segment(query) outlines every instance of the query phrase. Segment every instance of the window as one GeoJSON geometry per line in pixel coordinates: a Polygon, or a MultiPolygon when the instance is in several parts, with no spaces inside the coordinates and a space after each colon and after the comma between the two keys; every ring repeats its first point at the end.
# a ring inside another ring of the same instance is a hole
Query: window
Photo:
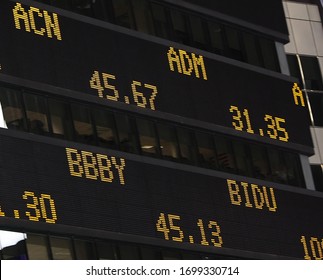
{"type": "Polygon", "coordinates": [[[225,27],[225,31],[228,49],[227,50],[227,56],[239,60],[243,60],[243,59],[240,42],[239,33],[234,29],[229,27],[225,27]]]}
{"type": "Polygon", "coordinates": [[[150,120],[137,119],[137,126],[142,154],[146,155],[149,154],[155,154],[159,153],[158,145],[157,143],[155,129],[153,124],[150,120]]]}
{"type": "Polygon", "coordinates": [[[23,110],[22,101],[21,101],[19,92],[15,90],[7,88],[0,88],[0,99],[3,111],[4,118],[6,122],[8,128],[13,129],[26,131],[27,130],[25,117],[23,110]]]}
{"type": "Polygon", "coordinates": [[[265,69],[266,68],[275,71],[280,71],[275,43],[274,42],[264,38],[259,38],[259,40],[261,51],[261,55],[263,59],[265,69]]]}
{"type": "Polygon", "coordinates": [[[269,175],[272,181],[286,184],[288,181],[287,168],[281,153],[280,152],[275,150],[269,149],[268,151],[269,163],[270,161],[271,174],[269,175]]]}
{"type": "Polygon", "coordinates": [[[120,150],[127,152],[136,153],[138,153],[138,145],[136,139],[134,130],[134,126],[131,119],[130,119],[124,114],[115,113],[115,117],[117,130],[119,143],[120,150]]]}
{"type": "Polygon", "coordinates": [[[26,243],[28,255],[29,259],[38,260],[46,260],[50,259],[48,248],[48,243],[46,235],[28,234],[27,236],[27,241],[26,243]]]}
{"type": "Polygon", "coordinates": [[[207,44],[205,30],[205,26],[206,26],[205,22],[201,20],[201,18],[194,16],[190,15],[189,18],[190,26],[192,34],[192,40],[193,46],[198,47],[196,48],[208,49],[207,44]]]}
{"type": "Polygon", "coordinates": [[[188,30],[187,21],[186,15],[179,11],[173,10],[171,10],[171,17],[173,33],[173,39],[174,41],[189,45],[190,41],[190,38],[188,30]]]}
{"type": "Polygon", "coordinates": [[[220,137],[216,137],[215,141],[217,156],[217,160],[219,165],[219,169],[222,170],[230,172],[236,172],[235,160],[234,157],[233,153],[232,148],[229,141],[224,138],[220,137]]]}
{"type": "Polygon", "coordinates": [[[305,56],[299,56],[301,65],[300,66],[296,55],[287,55],[288,62],[290,70],[291,76],[298,78],[301,83],[302,82],[301,69],[304,75],[305,85],[302,87],[311,90],[323,90],[323,86],[322,75],[318,61],[317,57],[305,56]]]}
{"type": "Polygon", "coordinates": [[[71,106],[74,129],[74,136],[76,140],[76,141],[85,143],[90,144],[95,144],[96,140],[94,135],[93,128],[90,111],[87,106],[78,105],[74,104],[71,106]]]}
{"type": "Polygon", "coordinates": [[[286,163],[287,183],[291,185],[300,186],[303,184],[304,184],[304,180],[303,173],[297,171],[301,169],[300,165],[299,167],[299,163],[298,156],[294,154],[288,153],[283,153],[284,161],[285,165],[286,163]]]}
{"type": "Polygon", "coordinates": [[[72,253],[72,244],[70,239],[66,238],[54,237],[50,237],[50,243],[52,254],[53,259],[56,260],[69,260],[74,259],[72,253]]]}
{"type": "Polygon", "coordinates": [[[178,143],[176,137],[175,130],[173,127],[166,125],[162,124],[158,124],[157,129],[158,127],[158,133],[160,141],[160,147],[163,158],[166,158],[170,160],[174,160],[179,158],[179,153],[177,143],[178,143]]]}
{"type": "Polygon", "coordinates": [[[96,246],[98,255],[98,259],[103,260],[113,260],[118,259],[116,251],[116,248],[114,244],[112,244],[105,242],[96,242],[96,246]]]}
{"type": "Polygon", "coordinates": [[[38,134],[45,135],[43,134],[48,134],[49,131],[47,117],[47,110],[46,103],[45,99],[39,96],[30,94],[26,94],[25,96],[24,94],[24,102],[26,110],[26,114],[29,128],[29,131],[38,134]]]}
{"type": "Polygon", "coordinates": [[[151,13],[149,8],[149,4],[147,0],[133,0],[132,3],[133,7],[133,11],[136,24],[137,30],[143,32],[150,34],[153,34],[153,23],[151,13]]]}
{"type": "Polygon", "coordinates": [[[70,109],[68,104],[66,103],[55,100],[49,99],[48,103],[49,105],[49,111],[53,136],[60,138],[71,140],[73,139],[73,125],[70,113],[70,109]]]}
{"type": "Polygon", "coordinates": [[[246,146],[242,143],[240,142],[232,141],[233,150],[235,157],[236,164],[238,173],[239,174],[247,176],[251,176],[252,172],[251,171],[251,167],[250,158],[248,154],[247,153],[246,146]]]}
{"type": "Polygon", "coordinates": [[[179,252],[167,250],[165,249],[166,250],[162,250],[162,259],[165,260],[181,260],[182,258],[181,254],[179,252]]]}
{"type": "Polygon", "coordinates": [[[290,73],[290,75],[298,79],[301,84],[302,82],[302,78],[299,65],[298,60],[296,55],[287,55],[287,59],[289,67],[290,73]]]}
{"type": "Polygon", "coordinates": [[[217,158],[216,158],[214,142],[213,136],[205,133],[198,133],[200,132],[196,133],[196,140],[198,148],[198,162],[200,166],[214,169],[215,168],[217,167],[217,158]]]}
{"type": "Polygon", "coordinates": [[[151,2],[152,14],[154,24],[155,32],[154,34],[159,37],[165,38],[169,38],[170,36],[170,32],[167,18],[166,9],[162,6],[152,3],[151,2]]]}
{"type": "Polygon", "coordinates": [[[243,35],[243,39],[244,47],[246,54],[246,61],[251,64],[259,66],[262,66],[262,63],[260,61],[259,53],[258,50],[257,41],[255,36],[251,34],[244,33],[243,35]]]}
{"type": "Polygon", "coordinates": [[[117,147],[116,134],[115,126],[115,122],[113,114],[110,113],[105,110],[94,110],[93,115],[95,126],[97,137],[98,142],[100,146],[115,148],[117,147]]]}
{"type": "Polygon", "coordinates": [[[192,136],[190,131],[186,129],[182,128],[178,128],[177,130],[177,134],[179,145],[180,153],[181,157],[181,161],[185,163],[196,163],[196,148],[193,142],[192,136]]]}
{"type": "Polygon", "coordinates": [[[321,165],[311,165],[312,172],[314,181],[315,187],[317,191],[323,192],[323,166],[321,165]]]}
{"type": "Polygon", "coordinates": [[[76,239],[78,240],[74,240],[74,247],[76,258],[76,259],[81,260],[92,260],[97,259],[96,256],[94,248],[94,243],[90,241],[84,240],[80,240],[76,239]]]}
{"type": "Polygon", "coordinates": [[[136,29],[134,20],[132,12],[132,6],[130,1],[128,0],[112,0],[113,7],[114,11],[114,17],[115,23],[121,26],[133,29],[136,29]]]}
{"type": "Polygon", "coordinates": [[[309,99],[313,116],[315,126],[323,126],[323,93],[318,93],[312,92],[314,93],[309,93],[309,99]]]}
{"type": "Polygon", "coordinates": [[[120,259],[125,260],[136,260],[140,259],[139,250],[139,249],[137,246],[125,244],[121,244],[118,246],[119,248],[120,259]]]}
{"type": "Polygon", "coordinates": [[[323,90],[322,74],[321,73],[317,57],[302,56],[300,57],[301,61],[301,65],[303,70],[305,80],[305,84],[307,89],[316,90],[323,90]]]}
{"type": "Polygon", "coordinates": [[[253,174],[255,178],[263,179],[267,179],[267,178],[271,171],[270,171],[268,159],[267,151],[264,147],[256,146],[251,146],[251,150],[250,148],[251,153],[253,168],[253,174]]]}
{"type": "Polygon", "coordinates": [[[210,36],[211,44],[211,50],[214,52],[218,54],[222,54],[223,56],[225,50],[223,40],[223,27],[219,24],[212,22],[208,22],[208,28],[210,36]]]}

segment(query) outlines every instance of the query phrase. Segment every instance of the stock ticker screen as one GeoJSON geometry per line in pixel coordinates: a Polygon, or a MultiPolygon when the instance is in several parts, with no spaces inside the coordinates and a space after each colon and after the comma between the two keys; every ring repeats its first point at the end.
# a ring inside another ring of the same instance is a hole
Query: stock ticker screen
{"type": "Polygon", "coordinates": [[[19,2],[6,0],[0,2],[0,34],[2,41],[0,48],[0,59],[1,73],[8,75],[76,91],[81,95],[91,95],[104,100],[122,103],[148,110],[158,111],[233,129],[237,132],[284,143],[294,143],[306,146],[312,146],[309,128],[309,117],[306,99],[295,80],[281,74],[263,70],[259,72],[247,68],[227,59],[225,63],[219,56],[208,53],[201,53],[195,49],[174,44],[158,38],[158,42],[147,35],[145,39],[139,37],[138,33],[97,21],[87,22],[86,17],[81,21],[62,15],[58,11],[54,12],[19,2]]]}
{"type": "Polygon", "coordinates": [[[68,146],[62,143],[52,144],[17,138],[6,135],[5,131],[0,134],[1,166],[0,216],[17,220],[26,220],[36,224],[43,223],[54,224],[140,236],[173,242],[199,245],[207,247],[235,249],[297,258],[314,259],[322,258],[323,235],[321,222],[323,217],[323,198],[314,192],[303,190],[303,193],[276,188],[274,183],[257,184],[248,180],[237,180],[234,176],[215,172],[207,174],[149,164],[139,160],[128,159],[127,155],[104,149],[91,147],[74,143],[68,146]]]}
{"type": "MultiPolygon", "coordinates": [[[[2,130],[0,134],[1,165],[0,218],[26,220],[35,223],[56,224],[146,237],[164,241],[266,253],[298,258],[313,259],[323,258],[323,235],[321,223],[323,210],[322,197],[313,192],[284,190],[273,183],[257,184],[253,181],[243,180],[214,171],[206,173],[149,164],[139,159],[128,158],[127,154],[79,144],[56,140],[49,143],[32,141],[27,137],[19,139],[2,130]]],[[[141,35],[109,24],[74,16],[66,16],[65,12],[45,6],[29,5],[35,2],[1,0],[0,5],[0,74],[71,90],[75,96],[90,95],[109,104],[119,102],[146,110],[163,112],[228,128],[242,134],[256,135],[257,139],[266,138],[274,142],[289,143],[312,147],[309,129],[309,115],[305,96],[293,78],[265,70],[258,71],[243,64],[223,59],[211,54],[163,40],[141,35]]]]}

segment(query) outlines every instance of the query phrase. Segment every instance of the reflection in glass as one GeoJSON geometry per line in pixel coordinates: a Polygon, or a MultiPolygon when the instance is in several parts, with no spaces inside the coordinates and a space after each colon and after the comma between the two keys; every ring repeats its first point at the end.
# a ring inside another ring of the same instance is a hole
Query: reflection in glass
{"type": "Polygon", "coordinates": [[[162,124],[158,124],[157,128],[160,141],[161,151],[163,158],[166,158],[171,160],[178,159],[179,157],[177,142],[175,131],[176,130],[172,127],[167,125],[162,124]]]}
{"type": "Polygon", "coordinates": [[[142,153],[145,154],[156,154],[158,151],[157,147],[158,147],[156,138],[155,129],[153,124],[150,120],[137,119],[137,128],[139,135],[140,144],[142,153]]]}
{"type": "Polygon", "coordinates": [[[47,236],[43,235],[32,234],[28,234],[27,237],[27,247],[28,255],[29,259],[36,260],[46,260],[50,259],[49,255],[48,244],[47,236]]]}
{"type": "Polygon", "coordinates": [[[50,242],[52,254],[52,256],[54,260],[69,260],[73,259],[72,252],[72,247],[71,240],[67,238],[51,237],[50,238],[50,242]]]}

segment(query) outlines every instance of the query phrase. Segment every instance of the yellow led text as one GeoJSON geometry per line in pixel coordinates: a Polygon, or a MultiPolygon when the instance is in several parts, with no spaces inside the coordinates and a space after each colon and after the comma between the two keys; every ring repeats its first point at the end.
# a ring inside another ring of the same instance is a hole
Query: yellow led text
{"type": "Polygon", "coordinates": [[[121,158],[111,157],[101,154],[95,154],[91,152],[85,151],[79,151],[75,149],[70,148],[66,148],[66,154],[69,168],[70,176],[81,177],[93,180],[99,180],[103,182],[110,183],[114,182],[117,177],[120,184],[125,185],[124,173],[125,163],[125,159],[121,158]]]}
{"type": "Polygon", "coordinates": [[[236,182],[238,181],[227,179],[227,183],[231,204],[239,206],[243,205],[249,208],[255,208],[261,210],[267,209],[272,212],[277,212],[277,205],[275,196],[274,189],[263,186],[261,187],[255,184],[249,184],[245,182],[236,182]]]}
{"type": "Polygon", "coordinates": [[[27,11],[22,7],[21,3],[17,3],[13,9],[13,15],[16,29],[21,29],[27,32],[33,32],[33,33],[41,36],[45,36],[49,38],[55,38],[58,40],[62,40],[61,32],[58,19],[58,15],[55,13],[49,14],[49,12],[45,10],[41,11],[41,10],[35,7],[30,7],[27,11]]]}
{"type": "Polygon", "coordinates": [[[190,76],[194,73],[195,77],[197,78],[201,78],[200,73],[201,71],[204,80],[207,80],[207,75],[203,56],[199,55],[197,58],[197,55],[193,53],[189,54],[185,51],[180,49],[177,51],[172,47],[170,47],[167,54],[169,65],[171,71],[175,71],[175,70],[179,73],[184,74],[190,76]]]}
{"type": "Polygon", "coordinates": [[[304,259],[309,260],[323,260],[323,238],[313,237],[307,237],[303,235],[302,235],[300,240],[303,246],[304,252],[304,259]]]}
{"type": "Polygon", "coordinates": [[[294,100],[295,105],[302,105],[300,106],[305,107],[305,103],[303,93],[299,87],[297,83],[294,83],[292,90],[293,94],[294,100]]]}

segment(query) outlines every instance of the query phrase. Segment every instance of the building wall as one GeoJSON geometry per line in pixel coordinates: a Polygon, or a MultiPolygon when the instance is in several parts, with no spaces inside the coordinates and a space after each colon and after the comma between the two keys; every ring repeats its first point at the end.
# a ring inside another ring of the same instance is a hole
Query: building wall
{"type": "Polygon", "coordinates": [[[322,190],[322,184],[323,178],[322,174],[323,166],[323,117],[318,111],[323,111],[323,105],[317,103],[317,100],[323,100],[322,76],[323,70],[323,27],[320,12],[321,7],[317,4],[313,4],[290,1],[283,1],[284,8],[291,41],[285,45],[286,54],[291,57],[296,56],[295,61],[297,61],[300,72],[301,83],[303,90],[307,93],[312,109],[311,115],[312,123],[311,131],[315,149],[315,155],[309,158],[312,169],[315,182],[315,186],[317,190],[322,190]],[[316,69],[308,68],[302,60],[308,58],[319,65],[316,69]],[[319,85],[307,82],[307,75],[315,75],[319,85]]]}

